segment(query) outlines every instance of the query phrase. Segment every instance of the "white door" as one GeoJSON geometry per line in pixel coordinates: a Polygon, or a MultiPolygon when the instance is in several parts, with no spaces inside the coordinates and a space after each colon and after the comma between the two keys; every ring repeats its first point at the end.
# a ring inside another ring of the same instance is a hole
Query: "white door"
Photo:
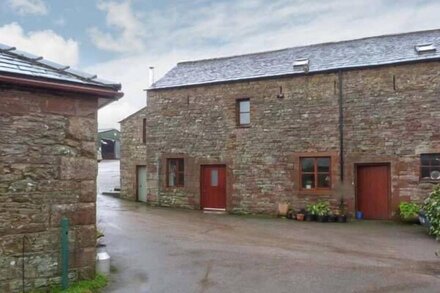
{"type": "Polygon", "coordinates": [[[145,202],[147,201],[147,184],[146,167],[144,166],[138,166],[137,169],[137,197],[138,201],[145,202]]]}

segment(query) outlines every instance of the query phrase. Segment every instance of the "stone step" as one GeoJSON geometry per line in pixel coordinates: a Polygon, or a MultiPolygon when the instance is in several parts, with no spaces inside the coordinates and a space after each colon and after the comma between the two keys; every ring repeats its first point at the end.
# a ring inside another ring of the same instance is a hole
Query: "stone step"
{"type": "Polygon", "coordinates": [[[204,208],[203,211],[203,213],[208,214],[226,214],[226,210],[225,209],[211,208],[204,208]]]}

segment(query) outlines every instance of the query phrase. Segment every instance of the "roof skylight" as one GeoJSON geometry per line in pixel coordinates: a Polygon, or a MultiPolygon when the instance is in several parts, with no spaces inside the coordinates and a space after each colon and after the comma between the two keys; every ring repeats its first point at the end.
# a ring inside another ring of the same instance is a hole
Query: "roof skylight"
{"type": "Polygon", "coordinates": [[[419,54],[428,53],[432,53],[436,51],[436,47],[431,43],[430,44],[426,44],[416,45],[415,47],[415,51],[419,54]]]}
{"type": "Polygon", "coordinates": [[[293,64],[293,69],[295,70],[299,70],[307,72],[309,71],[309,59],[307,58],[298,58],[297,60],[296,58],[293,64]]]}

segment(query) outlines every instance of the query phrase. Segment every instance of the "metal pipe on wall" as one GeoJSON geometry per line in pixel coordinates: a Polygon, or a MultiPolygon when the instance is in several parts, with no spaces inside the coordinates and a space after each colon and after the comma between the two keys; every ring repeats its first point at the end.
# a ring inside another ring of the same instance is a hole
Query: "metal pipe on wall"
{"type": "Polygon", "coordinates": [[[343,101],[343,73],[340,69],[338,72],[338,90],[339,118],[339,135],[340,157],[340,181],[343,182],[344,180],[344,132],[343,134],[344,128],[344,122],[343,101]]]}

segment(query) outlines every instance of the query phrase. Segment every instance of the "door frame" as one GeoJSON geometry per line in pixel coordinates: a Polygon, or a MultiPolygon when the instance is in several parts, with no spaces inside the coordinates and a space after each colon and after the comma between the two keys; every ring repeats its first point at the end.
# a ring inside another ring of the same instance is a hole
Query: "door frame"
{"type": "Polygon", "coordinates": [[[224,167],[225,171],[225,210],[228,210],[228,196],[227,173],[227,166],[226,164],[216,163],[214,164],[200,164],[200,175],[199,179],[200,189],[200,209],[202,210],[204,209],[203,194],[203,168],[206,167],[224,167]]]}
{"type": "Polygon", "coordinates": [[[391,197],[392,199],[391,192],[391,163],[389,162],[374,162],[370,163],[354,163],[355,177],[354,175],[355,191],[355,213],[358,209],[358,169],[359,167],[380,166],[385,166],[388,168],[387,177],[388,186],[387,187],[387,219],[391,219],[391,215],[392,207],[391,209],[392,202],[391,197]]]}
{"type": "MultiPolygon", "coordinates": [[[[145,172],[147,173],[147,170],[146,165],[136,165],[136,178],[135,183],[136,197],[136,201],[139,202],[139,173],[139,169],[143,167],[145,168],[145,172]]],[[[146,196],[147,198],[147,193],[146,196]]]]}

